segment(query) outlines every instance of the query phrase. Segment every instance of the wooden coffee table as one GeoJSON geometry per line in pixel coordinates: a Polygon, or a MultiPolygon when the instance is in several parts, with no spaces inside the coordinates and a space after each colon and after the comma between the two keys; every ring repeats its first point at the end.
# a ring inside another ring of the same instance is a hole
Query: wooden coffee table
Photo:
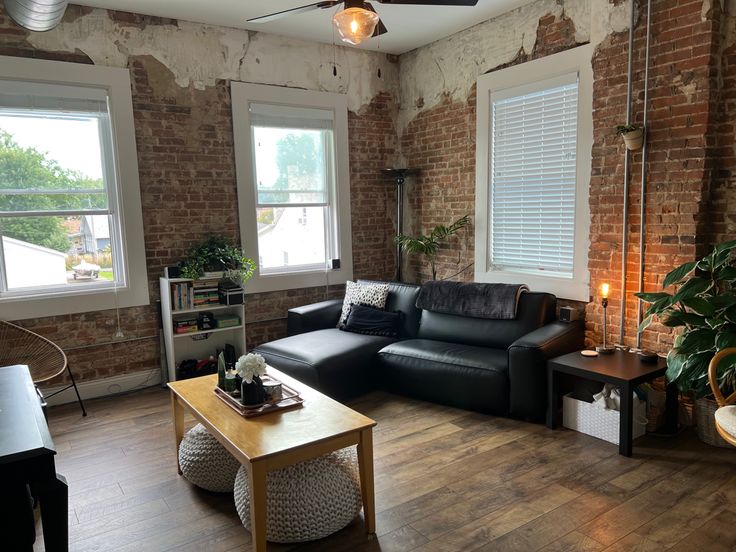
{"type": "Polygon", "coordinates": [[[375,533],[375,519],[372,432],[375,421],[343,405],[273,368],[269,368],[268,374],[299,391],[305,402],[301,408],[272,413],[249,419],[242,417],[215,395],[216,375],[202,377],[168,383],[172,393],[172,411],[177,452],[183,436],[185,410],[189,411],[219,442],[245,466],[249,473],[251,532],[254,549],[258,552],[266,550],[266,477],[268,472],[357,444],[362,499],[367,533],[375,533]]]}

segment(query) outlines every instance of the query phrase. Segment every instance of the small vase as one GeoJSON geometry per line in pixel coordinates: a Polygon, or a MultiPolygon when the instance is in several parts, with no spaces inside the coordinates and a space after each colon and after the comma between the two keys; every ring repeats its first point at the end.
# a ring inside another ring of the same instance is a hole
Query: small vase
{"type": "Polygon", "coordinates": [[[244,380],[242,381],[241,390],[241,401],[244,406],[253,406],[261,404],[265,402],[265,395],[262,381],[259,376],[254,376],[252,383],[248,383],[244,380]]]}

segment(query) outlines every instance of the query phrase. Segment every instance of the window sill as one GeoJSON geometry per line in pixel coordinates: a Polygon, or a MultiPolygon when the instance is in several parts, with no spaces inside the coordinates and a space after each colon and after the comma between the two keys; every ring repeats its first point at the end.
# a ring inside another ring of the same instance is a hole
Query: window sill
{"type": "Polygon", "coordinates": [[[123,308],[146,305],[150,304],[147,285],[130,288],[118,288],[117,293],[112,287],[75,293],[70,293],[29,296],[9,296],[0,298],[0,319],[9,320],[19,320],[113,309],[118,306],[123,308]]]}
{"type": "Polygon", "coordinates": [[[329,269],[325,270],[309,271],[294,273],[275,273],[262,275],[258,274],[254,275],[252,279],[248,281],[245,287],[245,293],[250,294],[314,287],[343,284],[347,281],[353,279],[352,268],[342,268],[337,270],[329,269]]]}

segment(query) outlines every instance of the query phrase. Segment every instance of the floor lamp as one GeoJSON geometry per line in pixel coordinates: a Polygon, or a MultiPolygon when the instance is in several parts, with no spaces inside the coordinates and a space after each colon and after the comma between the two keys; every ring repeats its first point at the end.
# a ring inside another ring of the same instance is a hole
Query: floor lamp
{"type": "MultiPolygon", "coordinates": [[[[403,234],[403,199],[404,195],[403,191],[403,187],[406,177],[417,174],[419,169],[400,168],[382,169],[383,176],[391,177],[396,185],[397,193],[397,236],[403,234]]],[[[401,247],[397,244],[396,253],[397,264],[396,271],[396,281],[401,283],[402,277],[402,252],[401,247]]]]}

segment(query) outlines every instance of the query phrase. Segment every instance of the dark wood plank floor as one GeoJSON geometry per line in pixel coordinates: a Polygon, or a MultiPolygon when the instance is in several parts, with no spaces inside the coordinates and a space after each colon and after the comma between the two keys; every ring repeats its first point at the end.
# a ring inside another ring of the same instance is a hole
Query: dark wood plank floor
{"type": "MultiPolygon", "coordinates": [[[[395,551],[587,551],[736,550],[736,451],[707,447],[689,432],[675,438],[644,437],[636,442],[634,459],[618,456],[616,446],[566,430],[551,431],[541,426],[429,404],[376,392],[351,404],[354,408],[378,420],[375,437],[377,536],[366,537],[361,518],[328,539],[296,546],[270,545],[269,550],[390,552],[395,551]]],[[[82,418],[76,405],[51,408],[49,424],[59,452],[57,469],[69,479],[71,551],[211,551],[250,550],[250,536],[240,524],[230,495],[218,495],[201,491],[176,474],[168,392],[155,388],[127,396],[89,401],[89,417],[82,418]]],[[[44,550],[41,538],[35,550],[44,550]]]]}

